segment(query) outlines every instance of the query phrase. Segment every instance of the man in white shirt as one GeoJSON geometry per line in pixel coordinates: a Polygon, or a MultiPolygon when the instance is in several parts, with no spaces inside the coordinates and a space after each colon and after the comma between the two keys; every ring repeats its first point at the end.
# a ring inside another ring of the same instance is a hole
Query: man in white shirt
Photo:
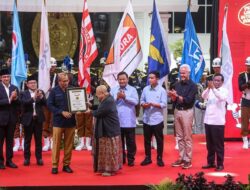
{"type": "Polygon", "coordinates": [[[13,146],[14,130],[16,126],[19,105],[19,101],[18,97],[19,93],[17,87],[11,84],[10,83],[10,73],[8,69],[2,69],[0,72],[1,77],[0,88],[0,142],[0,169],[5,169],[3,151],[3,147],[4,141],[5,139],[6,149],[6,166],[12,168],[17,168],[17,165],[12,162],[13,154],[13,146]]]}
{"type": "Polygon", "coordinates": [[[46,101],[44,92],[42,90],[38,90],[37,85],[37,74],[33,74],[27,78],[27,84],[28,89],[20,93],[20,101],[22,105],[22,108],[21,123],[23,126],[25,136],[24,145],[24,166],[26,166],[30,165],[31,150],[30,152],[32,136],[34,133],[35,145],[35,154],[37,162],[37,165],[43,166],[42,153],[42,125],[45,119],[45,117],[43,111],[43,107],[46,106],[46,101]]]}
{"type": "Polygon", "coordinates": [[[204,169],[215,168],[216,171],[220,171],[224,169],[224,132],[225,124],[226,104],[226,100],[228,95],[228,91],[222,85],[224,81],[224,78],[222,74],[215,74],[212,81],[208,81],[208,86],[202,94],[202,98],[206,100],[207,102],[204,121],[205,125],[206,138],[207,146],[207,165],[201,167],[204,169]],[[215,156],[217,161],[217,167],[215,164],[215,156]]]}

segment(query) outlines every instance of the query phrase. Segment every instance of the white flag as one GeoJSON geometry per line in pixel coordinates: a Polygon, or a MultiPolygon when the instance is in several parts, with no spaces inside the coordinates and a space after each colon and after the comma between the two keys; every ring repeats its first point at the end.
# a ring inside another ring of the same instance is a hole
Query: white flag
{"type": "Polygon", "coordinates": [[[114,39],[107,58],[103,74],[103,78],[107,83],[111,87],[118,85],[117,78],[117,74],[122,71],[124,71],[130,76],[132,73],[138,66],[142,59],[142,52],[140,43],[138,33],[135,22],[134,14],[130,0],[129,0],[128,4],[119,25],[114,39]]]}
{"type": "Polygon", "coordinates": [[[41,19],[40,38],[40,43],[39,60],[38,85],[39,89],[43,90],[45,93],[46,94],[50,88],[50,66],[51,68],[50,61],[51,56],[50,45],[49,35],[48,22],[47,13],[46,8],[44,4],[44,1],[42,1],[42,8],[41,19]]]}
{"type": "Polygon", "coordinates": [[[222,63],[221,72],[224,77],[224,82],[223,86],[227,89],[229,93],[228,94],[227,102],[229,105],[233,104],[233,90],[232,86],[233,70],[233,65],[232,60],[230,47],[227,32],[227,13],[228,9],[229,8],[225,7],[225,13],[223,22],[222,35],[221,51],[222,63]]]}

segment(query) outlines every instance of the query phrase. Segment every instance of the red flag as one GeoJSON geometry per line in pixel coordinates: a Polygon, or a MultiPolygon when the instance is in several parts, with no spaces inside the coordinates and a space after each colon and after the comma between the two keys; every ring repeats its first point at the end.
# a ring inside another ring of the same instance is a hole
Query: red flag
{"type": "Polygon", "coordinates": [[[92,27],[91,20],[89,14],[86,0],[84,0],[81,29],[80,41],[79,62],[78,82],[80,87],[86,87],[86,88],[88,95],[91,91],[90,66],[94,60],[97,56],[98,53],[95,39],[92,27]]]}

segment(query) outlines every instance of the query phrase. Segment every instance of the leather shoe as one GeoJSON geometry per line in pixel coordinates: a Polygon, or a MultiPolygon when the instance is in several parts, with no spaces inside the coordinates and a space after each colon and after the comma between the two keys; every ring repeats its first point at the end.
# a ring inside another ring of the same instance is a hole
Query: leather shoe
{"type": "Polygon", "coordinates": [[[141,164],[139,165],[144,166],[148,165],[152,163],[152,160],[150,158],[146,157],[141,163],[141,164]]]}
{"type": "Polygon", "coordinates": [[[58,172],[58,168],[52,168],[51,174],[52,173],[53,174],[57,174],[58,172]]]}
{"type": "Polygon", "coordinates": [[[37,165],[41,166],[45,165],[44,164],[42,159],[38,159],[37,161],[37,165]]]}
{"type": "Polygon", "coordinates": [[[164,167],[165,165],[162,159],[157,159],[157,165],[160,167],[164,167]]]}
{"type": "Polygon", "coordinates": [[[216,168],[215,164],[209,164],[202,166],[202,169],[205,169],[216,168]]]}
{"type": "Polygon", "coordinates": [[[224,166],[217,166],[215,170],[216,171],[222,171],[224,168],[224,166]]]}
{"type": "Polygon", "coordinates": [[[25,166],[29,166],[30,164],[30,160],[29,159],[25,159],[23,165],[25,166]]]}
{"type": "Polygon", "coordinates": [[[134,162],[132,161],[130,162],[128,162],[128,166],[133,167],[134,166],[134,162]]]}
{"type": "Polygon", "coordinates": [[[69,173],[73,173],[73,170],[68,166],[63,166],[63,171],[69,173]]]}
{"type": "Polygon", "coordinates": [[[126,162],[126,157],[123,157],[123,164],[127,163],[126,162]]]}
{"type": "Polygon", "coordinates": [[[18,166],[11,161],[7,161],[6,164],[7,167],[14,168],[18,168],[18,166]]]}
{"type": "Polygon", "coordinates": [[[2,164],[0,164],[0,169],[5,169],[5,166],[2,164]]]}

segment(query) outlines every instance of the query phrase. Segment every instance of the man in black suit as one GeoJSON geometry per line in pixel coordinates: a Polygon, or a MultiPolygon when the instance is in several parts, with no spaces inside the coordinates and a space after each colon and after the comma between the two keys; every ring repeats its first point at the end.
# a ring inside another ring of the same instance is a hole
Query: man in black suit
{"type": "Polygon", "coordinates": [[[14,130],[16,126],[18,111],[19,105],[19,101],[18,97],[19,93],[18,88],[10,83],[10,73],[8,69],[2,69],[0,72],[1,77],[0,88],[0,142],[0,169],[5,169],[3,153],[3,150],[4,138],[6,142],[6,166],[12,168],[17,168],[17,165],[12,162],[13,154],[13,144],[14,130]]]}
{"type": "Polygon", "coordinates": [[[24,165],[27,166],[30,164],[30,157],[31,155],[30,150],[32,135],[34,132],[35,144],[35,154],[38,166],[39,165],[43,165],[42,154],[42,125],[45,119],[43,111],[43,106],[47,105],[46,104],[46,101],[44,92],[42,90],[38,90],[37,85],[37,80],[36,75],[32,75],[27,78],[27,85],[28,89],[22,92],[20,96],[21,106],[22,104],[22,109],[21,124],[23,125],[25,137],[24,146],[24,165]]]}

